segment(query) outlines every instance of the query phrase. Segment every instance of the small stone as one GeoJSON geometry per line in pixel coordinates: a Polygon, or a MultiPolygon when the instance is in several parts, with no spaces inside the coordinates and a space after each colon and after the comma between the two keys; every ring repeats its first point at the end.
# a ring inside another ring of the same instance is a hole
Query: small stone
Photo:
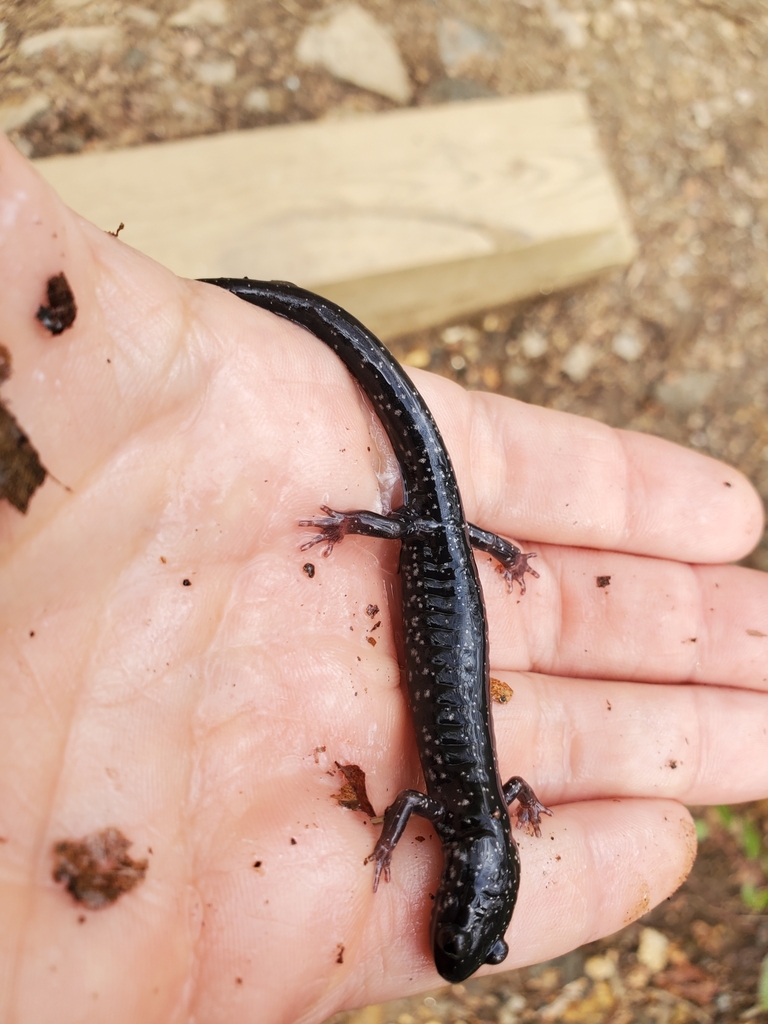
{"type": "Polygon", "coordinates": [[[98,52],[109,44],[117,44],[121,34],[116,26],[92,26],[90,27],[64,27],[50,30],[24,38],[19,45],[19,53],[24,57],[37,57],[47,49],[64,46],[83,52],[98,52]]]}
{"type": "Polygon", "coordinates": [[[605,956],[594,956],[587,959],[584,965],[584,972],[593,982],[606,981],[614,977],[616,973],[616,967],[612,960],[605,956]]]}
{"type": "Polygon", "coordinates": [[[631,330],[627,329],[621,331],[613,337],[611,347],[613,352],[619,357],[627,362],[633,362],[639,359],[643,354],[645,347],[644,342],[631,330]]]}
{"type": "Polygon", "coordinates": [[[739,204],[731,212],[731,221],[734,226],[741,229],[745,228],[752,224],[754,217],[752,208],[746,204],[739,204]]]}
{"type": "Polygon", "coordinates": [[[634,0],[614,0],[613,9],[614,13],[628,20],[633,20],[637,18],[638,14],[637,5],[634,0]]]}
{"type": "Polygon", "coordinates": [[[3,21],[4,22],[0,22],[0,47],[1,49],[5,42],[6,33],[7,29],[7,22],[3,21]]]}
{"type": "Polygon", "coordinates": [[[576,384],[582,383],[588,376],[597,358],[597,353],[593,346],[585,342],[578,342],[566,354],[562,362],[562,371],[576,384]]]}
{"type": "Polygon", "coordinates": [[[134,47],[130,47],[126,52],[121,60],[121,64],[130,71],[138,71],[147,62],[147,54],[141,49],[134,47]]]}
{"type": "Polygon", "coordinates": [[[441,61],[448,72],[458,71],[461,66],[475,58],[496,59],[502,50],[499,40],[481,28],[453,17],[445,17],[439,23],[437,32],[438,48],[441,61]]]}
{"type": "Polygon", "coordinates": [[[712,125],[712,116],[708,106],[704,101],[698,100],[692,104],[692,114],[695,122],[698,128],[703,131],[708,131],[712,125]]]}
{"type": "Polygon", "coordinates": [[[26,100],[20,103],[8,103],[0,105],[0,130],[7,133],[24,126],[36,116],[50,107],[50,99],[43,94],[38,93],[31,96],[26,100]]]}
{"type": "Polygon", "coordinates": [[[734,98],[737,104],[743,108],[746,109],[750,108],[755,102],[755,92],[751,88],[745,87],[735,89],[734,98]]]}
{"type": "Polygon", "coordinates": [[[637,951],[637,957],[639,962],[650,970],[653,975],[664,969],[668,963],[669,941],[665,935],[653,928],[644,928],[641,933],[637,951]]]}
{"type": "Polygon", "coordinates": [[[222,86],[231,83],[236,78],[236,62],[231,59],[220,61],[202,62],[195,67],[195,76],[201,83],[211,86],[222,86]]]}
{"type": "Polygon", "coordinates": [[[526,998],[517,992],[508,998],[499,1010],[497,1018],[499,1024],[518,1024],[522,1012],[526,1007],[526,998]]]}
{"type": "Polygon", "coordinates": [[[146,8],[134,5],[129,5],[123,9],[123,14],[132,20],[146,27],[153,28],[159,24],[160,16],[155,12],[146,8]]]}
{"type": "Polygon", "coordinates": [[[670,374],[666,379],[657,383],[654,388],[654,395],[659,402],[671,409],[681,412],[688,412],[700,406],[709,398],[717,383],[717,374],[706,371],[690,370],[682,372],[670,374]]]}
{"type": "Polygon", "coordinates": [[[270,95],[268,90],[262,87],[258,87],[249,91],[243,99],[243,106],[245,110],[262,113],[270,112],[270,95]]]}
{"type": "Polygon", "coordinates": [[[303,64],[323,67],[337,78],[402,103],[407,103],[412,95],[412,88],[401,56],[389,32],[365,10],[352,3],[342,3],[327,10],[319,19],[304,30],[296,46],[296,57],[303,64]]]}
{"type": "Polygon", "coordinates": [[[225,25],[228,20],[228,12],[226,3],[222,0],[194,0],[191,4],[171,17],[167,23],[173,27],[186,28],[193,28],[207,25],[219,27],[225,25]]]}
{"type": "Polygon", "coordinates": [[[716,30],[723,40],[728,42],[732,42],[736,40],[738,35],[738,30],[735,24],[729,19],[720,16],[716,23],[716,30]]]}
{"type": "Polygon", "coordinates": [[[531,371],[528,367],[518,365],[514,364],[507,364],[504,369],[504,378],[505,382],[514,386],[522,386],[528,383],[532,376],[531,371]]]}
{"type": "Polygon", "coordinates": [[[404,364],[412,367],[423,368],[427,367],[430,362],[430,354],[428,349],[424,348],[415,348],[406,353],[403,359],[404,364]]]}
{"type": "Polygon", "coordinates": [[[532,330],[524,332],[520,340],[520,344],[523,354],[529,359],[534,360],[539,358],[545,354],[548,348],[548,342],[545,336],[537,331],[532,330]]]}
{"type": "Polygon", "coordinates": [[[586,46],[588,37],[581,18],[576,13],[562,8],[557,0],[543,0],[544,9],[552,25],[561,32],[568,47],[572,49],[580,49],[586,46]]]}
{"type": "Polygon", "coordinates": [[[198,108],[186,98],[182,96],[178,96],[172,100],[171,106],[174,112],[184,116],[192,116],[196,113],[198,108]]]}
{"type": "Polygon", "coordinates": [[[481,333],[470,325],[455,325],[445,328],[440,335],[441,339],[445,345],[452,346],[460,344],[477,344],[481,337],[481,333]]]}

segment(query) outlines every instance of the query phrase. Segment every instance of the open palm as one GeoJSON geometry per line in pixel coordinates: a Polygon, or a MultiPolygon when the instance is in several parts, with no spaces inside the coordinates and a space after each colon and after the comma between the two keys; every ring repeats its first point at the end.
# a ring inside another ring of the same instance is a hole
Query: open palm
{"type": "MultiPolygon", "coordinates": [[[[378,826],[339,805],[336,762],[361,766],[378,813],[406,786],[422,787],[398,664],[397,544],[350,536],[325,560],[297,524],[320,508],[380,508],[379,452],[370,413],[348,374],[328,349],[305,331],[206,285],[181,280],[65,209],[8,143],[0,146],[0,334],[14,365],[2,394],[54,477],[33,496],[27,516],[0,506],[2,624],[0,724],[0,1019],[18,1024],[77,1021],[293,1024],[437,984],[428,946],[428,918],[442,855],[429,825],[412,822],[393,859],[392,881],[373,895],[370,854],[378,826]],[[143,882],[100,910],[77,902],[52,877],[55,844],[113,827],[131,841],[130,857],[149,862],[143,882]],[[53,338],[35,318],[49,277],[64,271],[79,307],[74,327],[53,338]]],[[[759,538],[763,518],[758,497],[737,471],[667,443],[485,394],[467,394],[446,380],[413,372],[451,450],[470,519],[539,553],[526,596],[510,595],[487,555],[478,558],[487,603],[493,673],[513,687],[513,700],[494,709],[502,776],[524,775],[555,813],[539,840],[519,832],[524,875],[505,968],[548,958],[621,927],[670,893],[685,878],[696,849],[691,821],[681,802],[739,801],[768,793],[766,658],[768,647],[768,579],[725,563],[746,553],[759,538]]]]}

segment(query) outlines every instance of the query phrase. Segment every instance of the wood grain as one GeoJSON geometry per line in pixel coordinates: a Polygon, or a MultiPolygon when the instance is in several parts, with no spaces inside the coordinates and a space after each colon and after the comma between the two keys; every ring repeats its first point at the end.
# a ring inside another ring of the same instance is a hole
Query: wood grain
{"type": "Polygon", "coordinates": [[[613,181],[600,152],[584,98],[577,92],[559,92],[461,103],[229,133],[118,151],[55,157],[37,161],[36,166],[70,206],[106,230],[125,222],[122,239],[185,277],[246,276],[295,281],[341,303],[385,338],[570,284],[632,259],[636,246],[613,181]]]}

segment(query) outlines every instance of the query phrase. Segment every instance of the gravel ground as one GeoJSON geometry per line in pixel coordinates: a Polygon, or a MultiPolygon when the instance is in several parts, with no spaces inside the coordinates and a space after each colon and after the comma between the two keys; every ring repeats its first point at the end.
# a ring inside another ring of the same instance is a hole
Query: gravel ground
{"type": "MultiPolygon", "coordinates": [[[[580,288],[401,340],[391,346],[403,361],[436,370],[466,384],[669,438],[734,463],[768,496],[768,312],[764,296],[768,280],[768,4],[764,0],[400,0],[365,0],[363,7],[392,33],[418,105],[477,96],[577,87],[587,94],[607,157],[624,192],[641,248],[633,267],[580,288]]],[[[325,5],[321,0],[160,0],[140,6],[105,0],[0,0],[0,122],[25,154],[36,156],[118,147],[233,129],[394,108],[397,102],[299,62],[297,42],[325,5]],[[40,34],[61,29],[81,29],[50,38],[45,48],[40,34]]],[[[649,919],[670,941],[665,969],[655,972],[637,954],[646,919],[608,942],[542,967],[458,987],[454,992],[337,1018],[358,1024],[564,1020],[588,1022],[768,1020],[755,1008],[759,964],[768,949],[766,909],[740,895],[743,886],[765,887],[768,807],[758,804],[731,821],[707,811],[709,834],[691,882],[649,919]],[[760,837],[758,852],[743,839],[751,830],[760,837]],[[546,1016],[549,1004],[562,1007],[562,1016],[546,1016]]],[[[747,564],[768,570],[766,538],[747,564]]]]}

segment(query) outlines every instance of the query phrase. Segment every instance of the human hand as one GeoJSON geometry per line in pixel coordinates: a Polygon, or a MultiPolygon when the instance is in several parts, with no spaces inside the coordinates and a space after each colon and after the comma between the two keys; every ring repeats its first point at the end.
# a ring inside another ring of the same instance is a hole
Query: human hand
{"type": "MultiPolygon", "coordinates": [[[[375,509],[379,494],[369,415],[351,378],[329,350],[306,332],[211,287],[181,280],[65,209],[7,142],[2,142],[0,186],[1,341],[12,352],[13,370],[1,393],[54,476],[33,496],[27,516],[0,505],[0,594],[4,632],[0,720],[0,1019],[17,1022],[70,1021],[315,1023],[339,1009],[417,991],[439,983],[429,953],[427,920],[442,855],[427,824],[412,822],[394,856],[391,882],[373,895],[370,854],[377,830],[362,814],[339,807],[337,762],[361,765],[377,812],[403,787],[422,785],[396,657],[396,544],[349,535],[328,560],[298,549],[308,534],[296,525],[324,505],[375,509]],[[54,844],[112,827],[132,841],[130,856],[149,861],[145,879],[104,909],[88,911],[52,879],[54,844]],[[74,327],[53,338],[34,317],[49,277],[64,271],[79,307],[74,327]],[[374,631],[367,606],[379,605],[382,626],[374,631]]],[[[521,773],[555,812],[539,839],[519,834],[524,873],[503,969],[544,960],[622,927],[668,895],[685,877],[696,851],[686,803],[742,801],[768,793],[765,646],[768,642],[768,581],[763,574],[724,564],[745,554],[760,536],[763,512],[752,488],[735,470],[662,441],[485,394],[467,394],[446,380],[413,372],[453,455],[469,519],[536,550],[538,578],[513,597],[487,556],[477,556],[488,608],[492,672],[515,689],[511,703],[493,708],[502,776],[521,773]]]]}

